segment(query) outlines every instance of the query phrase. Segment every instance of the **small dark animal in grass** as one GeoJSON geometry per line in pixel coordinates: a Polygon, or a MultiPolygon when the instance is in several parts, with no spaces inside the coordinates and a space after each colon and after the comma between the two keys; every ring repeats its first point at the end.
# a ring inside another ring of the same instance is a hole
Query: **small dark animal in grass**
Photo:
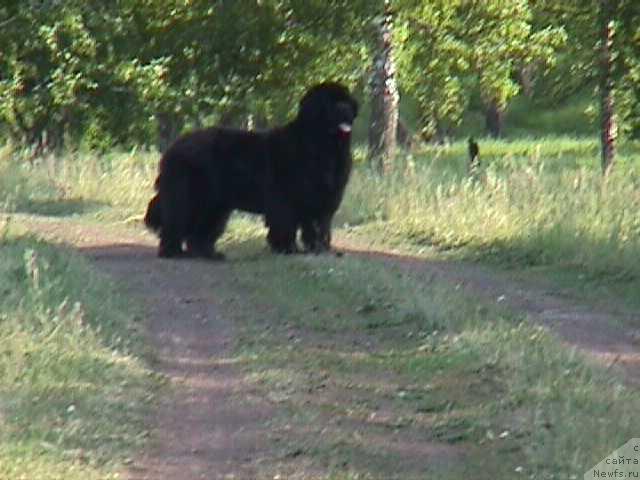
{"type": "Polygon", "coordinates": [[[267,241],[275,253],[293,253],[298,251],[296,239],[298,228],[306,251],[322,252],[330,249],[332,219],[341,202],[352,166],[351,149],[351,129],[358,110],[358,104],[345,87],[335,82],[325,82],[309,89],[300,102],[297,116],[284,126],[260,132],[215,127],[192,132],[181,137],[163,155],[155,185],[157,193],[150,201],[145,218],[146,225],[160,236],[159,257],[191,256],[219,259],[224,257],[214,249],[216,240],[221,236],[232,211],[239,210],[263,215],[268,229],[267,241]]]}
{"type": "Polygon", "coordinates": [[[469,170],[471,174],[476,173],[480,166],[479,150],[479,146],[472,136],[468,140],[469,165],[469,170]]]}

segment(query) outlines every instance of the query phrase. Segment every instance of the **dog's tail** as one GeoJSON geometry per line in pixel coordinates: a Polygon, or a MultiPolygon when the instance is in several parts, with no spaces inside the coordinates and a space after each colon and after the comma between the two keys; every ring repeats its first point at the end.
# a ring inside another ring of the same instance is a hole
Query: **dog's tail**
{"type": "Polygon", "coordinates": [[[144,220],[145,225],[151,230],[155,232],[159,232],[162,226],[162,213],[159,194],[156,194],[151,200],[148,205],[144,220]]]}

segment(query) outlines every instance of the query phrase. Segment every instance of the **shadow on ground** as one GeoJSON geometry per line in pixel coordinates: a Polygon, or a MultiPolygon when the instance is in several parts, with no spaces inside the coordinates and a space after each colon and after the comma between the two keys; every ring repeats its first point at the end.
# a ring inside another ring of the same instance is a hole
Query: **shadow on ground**
{"type": "Polygon", "coordinates": [[[83,214],[92,213],[104,208],[107,204],[103,202],[89,201],[79,198],[74,199],[44,200],[31,200],[21,203],[14,209],[14,213],[37,215],[55,217],[65,217],[83,214]]]}

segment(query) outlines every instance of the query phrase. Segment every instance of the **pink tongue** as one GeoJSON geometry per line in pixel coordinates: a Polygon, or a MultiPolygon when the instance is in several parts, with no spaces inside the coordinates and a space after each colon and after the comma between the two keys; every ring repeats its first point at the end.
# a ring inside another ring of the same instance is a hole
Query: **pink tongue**
{"type": "Polygon", "coordinates": [[[338,127],[338,135],[342,138],[347,138],[350,136],[352,128],[350,124],[345,123],[341,123],[338,127]]]}

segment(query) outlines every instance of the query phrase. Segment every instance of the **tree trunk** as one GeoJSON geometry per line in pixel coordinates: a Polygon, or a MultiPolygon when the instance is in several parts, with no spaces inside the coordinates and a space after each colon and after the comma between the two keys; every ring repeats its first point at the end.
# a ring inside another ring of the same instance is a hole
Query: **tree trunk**
{"type": "Polygon", "coordinates": [[[487,132],[494,138],[499,138],[502,136],[504,120],[504,112],[496,100],[492,100],[487,107],[485,113],[485,120],[487,132]]]}
{"type": "Polygon", "coordinates": [[[375,58],[371,83],[372,96],[371,103],[371,116],[369,130],[369,161],[376,166],[381,173],[388,173],[392,167],[397,145],[397,132],[399,96],[395,76],[395,67],[393,57],[392,32],[392,13],[390,0],[385,0],[385,10],[378,34],[378,53],[375,58]]]}
{"type": "Polygon", "coordinates": [[[410,131],[408,125],[401,119],[403,118],[398,117],[396,135],[396,144],[402,148],[411,149],[413,142],[413,138],[410,131]]]}
{"type": "Polygon", "coordinates": [[[532,98],[534,94],[535,76],[535,64],[526,64],[519,69],[518,74],[518,80],[521,87],[524,95],[529,98],[532,98]]]}
{"type": "Polygon", "coordinates": [[[616,0],[600,0],[599,24],[600,30],[600,80],[599,84],[600,106],[601,163],[602,170],[605,175],[609,172],[613,165],[615,157],[615,144],[617,133],[614,105],[612,69],[612,49],[614,32],[613,21],[614,14],[617,7],[616,0]]]}
{"type": "Polygon", "coordinates": [[[178,136],[182,128],[181,122],[176,118],[175,114],[167,113],[164,112],[156,114],[156,118],[158,127],[158,139],[157,146],[159,151],[163,153],[168,149],[178,136]]]}

